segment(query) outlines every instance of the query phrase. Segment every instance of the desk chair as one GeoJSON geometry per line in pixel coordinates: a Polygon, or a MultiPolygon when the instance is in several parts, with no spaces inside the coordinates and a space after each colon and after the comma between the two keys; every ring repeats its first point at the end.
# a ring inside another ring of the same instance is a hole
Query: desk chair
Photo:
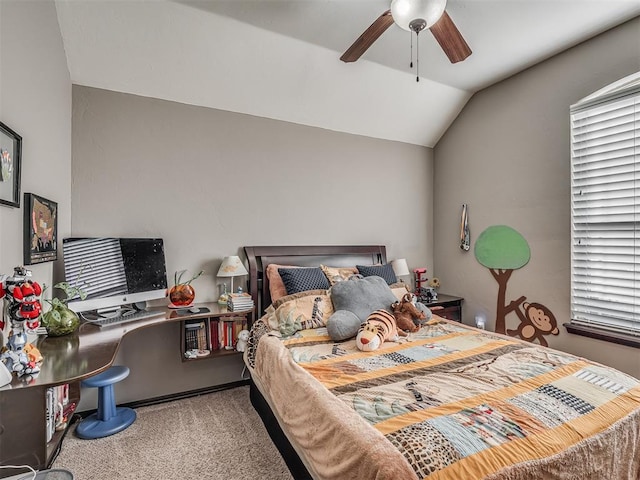
{"type": "Polygon", "coordinates": [[[137,415],[133,409],[125,407],[116,407],[113,385],[129,376],[129,368],[124,366],[112,366],[108,370],[82,381],[82,386],[98,388],[98,401],[97,412],[82,420],[76,429],[76,434],[79,438],[88,439],[102,438],[119,432],[125,429],[135,421],[137,415]]]}

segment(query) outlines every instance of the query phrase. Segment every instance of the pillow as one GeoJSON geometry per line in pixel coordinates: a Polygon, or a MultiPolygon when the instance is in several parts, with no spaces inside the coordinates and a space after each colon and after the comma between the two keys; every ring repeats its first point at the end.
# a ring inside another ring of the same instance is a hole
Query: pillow
{"type": "Polygon", "coordinates": [[[370,265],[366,266],[362,265],[357,265],[358,272],[365,277],[374,276],[382,277],[386,282],[389,285],[393,284],[397,282],[397,278],[390,263],[383,265],[370,265]]]}
{"type": "Polygon", "coordinates": [[[393,284],[389,286],[394,295],[398,301],[401,301],[404,296],[406,293],[410,293],[409,286],[410,285],[403,283],[399,282],[393,284]]]}
{"type": "Polygon", "coordinates": [[[272,329],[280,331],[282,335],[289,336],[299,330],[324,327],[328,318],[334,313],[333,305],[327,290],[313,290],[296,293],[282,297],[267,308],[266,319],[268,324],[272,329]]]}
{"type": "Polygon", "coordinates": [[[279,268],[278,270],[286,289],[288,295],[304,291],[319,289],[328,289],[330,285],[327,278],[319,267],[313,267],[309,268],[301,267],[299,268],[279,268]]]}
{"type": "Polygon", "coordinates": [[[335,284],[329,291],[335,312],[327,321],[327,331],[332,340],[339,341],[355,336],[361,323],[375,310],[383,309],[391,312],[390,305],[396,301],[396,297],[382,277],[372,276],[364,278],[355,278],[335,284]],[[352,314],[344,314],[345,310],[352,314]]]}
{"type": "Polygon", "coordinates": [[[266,269],[266,275],[269,282],[269,287],[271,302],[274,302],[287,294],[286,288],[278,271],[279,268],[298,268],[294,266],[281,265],[275,264],[269,264],[266,269]]]}
{"type": "Polygon", "coordinates": [[[331,267],[323,265],[320,265],[320,267],[332,286],[340,281],[347,280],[352,276],[359,273],[356,267],[331,267]]]}

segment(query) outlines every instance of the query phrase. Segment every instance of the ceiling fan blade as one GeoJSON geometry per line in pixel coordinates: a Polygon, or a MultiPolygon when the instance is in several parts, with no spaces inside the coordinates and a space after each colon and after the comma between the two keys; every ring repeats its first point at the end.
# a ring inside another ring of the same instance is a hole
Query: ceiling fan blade
{"type": "Polygon", "coordinates": [[[344,62],[353,62],[359,59],[365,52],[393,23],[393,19],[390,10],[388,10],[375,20],[345,52],[340,58],[344,62]]]}
{"type": "Polygon", "coordinates": [[[435,38],[440,45],[451,62],[456,63],[464,60],[473,53],[458,29],[445,10],[442,16],[430,29],[435,38]]]}

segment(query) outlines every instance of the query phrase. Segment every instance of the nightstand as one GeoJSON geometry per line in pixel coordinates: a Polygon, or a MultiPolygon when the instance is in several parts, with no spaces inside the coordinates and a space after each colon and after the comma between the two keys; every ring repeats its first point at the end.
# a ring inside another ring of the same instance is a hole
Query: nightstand
{"type": "Polygon", "coordinates": [[[461,297],[438,293],[438,300],[430,303],[421,302],[429,308],[433,313],[441,317],[459,322],[462,322],[462,303],[464,299],[461,297]]]}

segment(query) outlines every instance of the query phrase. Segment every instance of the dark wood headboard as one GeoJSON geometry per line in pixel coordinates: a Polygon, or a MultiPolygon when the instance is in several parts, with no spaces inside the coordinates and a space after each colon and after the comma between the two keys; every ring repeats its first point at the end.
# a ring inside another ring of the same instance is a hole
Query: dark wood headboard
{"type": "Polygon", "coordinates": [[[318,266],[322,264],[334,267],[342,267],[360,265],[386,264],[386,247],[378,245],[367,246],[362,244],[356,246],[245,246],[244,250],[249,264],[249,290],[253,298],[258,318],[263,315],[264,311],[271,303],[271,299],[268,281],[265,272],[269,264],[276,264],[302,266],[318,266]]]}

